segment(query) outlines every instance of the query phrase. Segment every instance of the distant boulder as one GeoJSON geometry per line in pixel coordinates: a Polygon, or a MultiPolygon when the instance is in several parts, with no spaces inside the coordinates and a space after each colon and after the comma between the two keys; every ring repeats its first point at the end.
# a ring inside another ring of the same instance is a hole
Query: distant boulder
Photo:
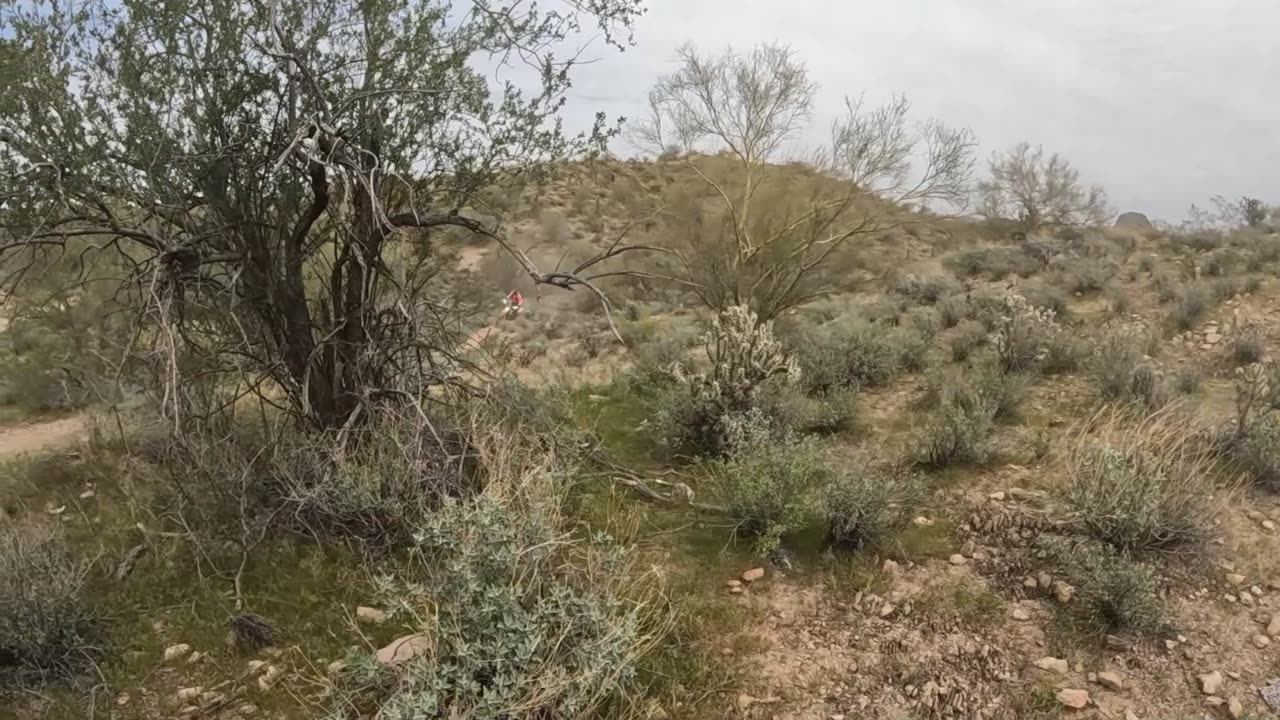
{"type": "Polygon", "coordinates": [[[1152,224],[1145,214],[1137,212],[1126,212],[1119,215],[1115,222],[1115,226],[1122,228],[1142,229],[1151,228],[1152,224]]]}

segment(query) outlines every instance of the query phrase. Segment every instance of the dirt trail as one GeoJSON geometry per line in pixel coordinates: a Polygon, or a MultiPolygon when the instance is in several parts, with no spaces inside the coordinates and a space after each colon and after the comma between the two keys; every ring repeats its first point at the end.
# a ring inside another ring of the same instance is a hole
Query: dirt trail
{"type": "Polygon", "coordinates": [[[0,457],[34,451],[51,446],[72,444],[85,433],[88,420],[83,416],[74,416],[66,418],[0,429],[0,457]]]}

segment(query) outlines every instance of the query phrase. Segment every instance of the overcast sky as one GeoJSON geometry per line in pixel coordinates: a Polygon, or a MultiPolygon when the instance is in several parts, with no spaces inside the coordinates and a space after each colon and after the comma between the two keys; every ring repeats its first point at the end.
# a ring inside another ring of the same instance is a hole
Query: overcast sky
{"type": "MultiPolygon", "coordinates": [[[[636,46],[619,55],[597,44],[588,53],[599,60],[580,72],[566,118],[578,128],[597,110],[635,118],[644,115],[647,91],[657,76],[672,70],[677,46],[690,41],[706,52],[778,40],[791,45],[807,63],[821,90],[809,141],[818,144],[846,96],[865,92],[868,102],[878,104],[896,91],[908,94],[917,117],[933,115],[953,125],[968,126],[980,137],[982,166],[992,150],[1026,139],[1069,157],[1086,181],[1103,184],[1117,210],[1138,210],[1166,220],[1181,220],[1191,202],[1206,205],[1209,195],[1252,196],[1280,204],[1280,0],[789,0],[649,0],[649,9],[636,30],[636,46]]],[[[619,143],[618,154],[632,155],[632,148],[619,143]]]]}

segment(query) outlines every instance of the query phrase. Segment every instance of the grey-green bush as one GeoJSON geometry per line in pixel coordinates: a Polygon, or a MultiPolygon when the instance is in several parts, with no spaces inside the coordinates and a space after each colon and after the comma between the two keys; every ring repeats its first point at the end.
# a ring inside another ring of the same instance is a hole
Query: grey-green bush
{"type": "Polygon", "coordinates": [[[767,551],[777,546],[784,537],[800,529],[813,514],[812,499],[814,491],[822,487],[831,475],[819,448],[812,439],[766,438],[751,444],[734,455],[712,464],[711,469],[717,487],[729,512],[739,523],[739,528],[754,539],[758,550],[767,551]]]}
{"type": "Polygon", "coordinates": [[[63,536],[60,526],[48,520],[0,519],[0,611],[0,686],[22,685],[50,678],[68,676],[90,667],[97,650],[93,639],[101,617],[100,604],[86,596],[87,564],[74,557],[63,536]]]}
{"type": "Polygon", "coordinates": [[[924,484],[918,476],[903,468],[862,470],[835,478],[828,484],[823,497],[823,509],[829,540],[839,545],[856,548],[875,544],[891,533],[907,525],[924,496],[924,484]]]}
{"type": "Polygon", "coordinates": [[[1155,566],[1132,559],[1125,554],[1107,546],[1093,544],[1073,548],[1066,562],[1066,576],[1075,589],[1075,596],[1069,608],[1086,630],[1100,636],[1108,633],[1153,634],[1163,627],[1167,611],[1160,598],[1155,566]]]}
{"type": "Polygon", "coordinates": [[[1202,283],[1193,283],[1182,288],[1174,297],[1174,304],[1169,313],[1169,318],[1172,325],[1178,329],[1184,331],[1194,328],[1203,318],[1209,307],[1209,292],[1202,283]]]}
{"type": "Polygon", "coordinates": [[[983,324],[974,320],[965,320],[956,326],[950,335],[947,342],[951,352],[952,361],[959,362],[969,359],[972,353],[988,341],[989,333],[983,324]]]}
{"type": "Polygon", "coordinates": [[[1193,546],[1210,538],[1218,506],[1214,459],[1195,441],[1195,434],[1185,420],[1166,412],[1135,423],[1131,417],[1114,413],[1096,423],[1095,434],[1078,438],[1068,459],[1068,481],[1061,486],[1061,498],[1068,509],[1093,536],[1122,550],[1165,550],[1193,546]]]}
{"type": "Polygon", "coordinates": [[[626,553],[602,536],[576,540],[557,527],[555,508],[534,496],[501,499],[484,495],[465,501],[448,501],[417,529],[409,567],[382,581],[381,601],[432,644],[430,650],[398,664],[391,683],[386,671],[367,657],[356,657],[341,681],[359,689],[334,694],[349,701],[352,692],[374,696],[363,698],[386,718],[447,717],[499,720],[516,716],[557,718],[589,716],[611,697],[621,696],[635,680],[637,662],[652,642],[644,605],[628,598],[625,588],[631,568],[626,553]]]}
{"type": "Polygon", "coordinates": [[[913,430],[910,443],[913,460],[922,466],[940,468],[959,463],[984,463],[990,458],[992,451],[991,437],[994,431],[995,409],[989,401],[971,388],[960,387],[944,392],[940,403],[923,424],[913,430]]]}

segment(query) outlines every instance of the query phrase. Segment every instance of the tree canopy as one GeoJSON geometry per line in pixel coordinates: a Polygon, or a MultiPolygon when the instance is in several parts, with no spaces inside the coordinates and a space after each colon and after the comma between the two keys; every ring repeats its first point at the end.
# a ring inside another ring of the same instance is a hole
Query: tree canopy
{"type": "MultiPolygon", "coordinates": [[[[120,288],[158,331],[139,333],[138,342],[176,365],[200,367],[200,374],[240,373],[253,388],[267,382],[282,390],[286,408],[324,428],[356,422],[364,405],[390,395],[419,393],[453,375],[443,297],[432,291],[429,252],[404,262],[406,245],[427,242],[432,228],[460,227],[504,244],[536,282],[593,291],[587,262],[574,273],[543,273],[496,228],[477,221],[478,191],[498,183],[539,181],[554,164],[597,145],[612,132],[598,116],[594,132],[568,136],[559,118],[577,61],[569,42],[591,32],[618,49],[626,47],[641,0],[567,0],[557,3],[479,0],[458,7],[442,0],[87,0],[0,0],[0,25],[10,32],[0,54],[0,269],[10,289],[43,253],[79,252],[87,266],[108,252],[128,270],[120,288]]],[[[197,373],[167,383],[165,404],[177,412],[197,373]]]]}

